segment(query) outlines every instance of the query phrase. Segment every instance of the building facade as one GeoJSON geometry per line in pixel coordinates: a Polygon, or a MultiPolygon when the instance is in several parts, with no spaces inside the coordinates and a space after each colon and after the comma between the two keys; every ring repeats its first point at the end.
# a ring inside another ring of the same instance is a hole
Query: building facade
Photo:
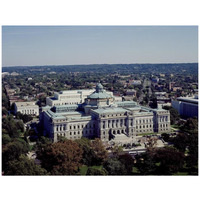
{"type": "Polygon", "coordinates": [[[80,104],[62,105],[52,107],[48,106],[44,107],[40,115],[40,120],[44,130],[44,134],[48,135],[55,142],[57,141],[59,136],[63,136],[70,140],[79,139],[82,137],[91,138],[99,138],[106,143],[113,143],[121,145],[129,143],[134,143],[136,139],[136,134],[158,132],[170,132],[170,116],[169,111],[161,109],[153,109],[140,106],[134,101],[116,101],[112,94],[105,91],[100,83],[96,85],[96,90],[85,99],[84,103],[80,104]]]}
{"type": "Polygon", "coordinates": [[[15,102],[14,105],[14,109],[15,115],[18,111],[19,112],[23,114],[31,115],[35,115],[38,116],[39,114],[39,106],[35,104],[37,103],[35,102],[15,102]]]}
{"type": "Polygon", "coordinates": [[[176,109],[182,117],[188,118],[189,117],[198,117],[198,95],[197,95],[193,97],[181,97],[177,98],[177,100],[172,101],[172,107],[176,109]]]}

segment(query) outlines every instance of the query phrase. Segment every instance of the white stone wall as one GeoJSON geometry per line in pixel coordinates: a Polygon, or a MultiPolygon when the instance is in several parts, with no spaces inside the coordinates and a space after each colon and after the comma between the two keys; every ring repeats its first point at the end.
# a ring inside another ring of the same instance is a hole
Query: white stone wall
{"type": "Polygon", "coordinates": [[[95,133],[96,128],[96,124],[94,120],[89,120],[91,121],[72,121],[61,123],[55,123],[53,124],[54,136],[54,141],[56,141],[58,136],[63,136],[67,138],[68,139],[74,140],[75,139],[79,139],[82,137],[84,137],[91,138],[96,136],[96,131],[95,133]]]}
{"type": "Polygon", "coordinates": [[[19,112],[23,114],[31,115],[35,115],[38,116],[39,114],[39,106],[38,105],[26,106],[17,106],[15,103],[15,115],[18,111],[19,112]]]}
{"type": "Polygon", "coordinates": [[[49,97],[46,98],[46,105],[52,106],[57,105],[61,105],[78,104],[83,103],[87,97],[89,95],[94,92],[94,89],[90,90],[75,90],[63,91],[59,93],[57,92],[54,93],[54,98],[56,99],[52,99],[49,97]]]}

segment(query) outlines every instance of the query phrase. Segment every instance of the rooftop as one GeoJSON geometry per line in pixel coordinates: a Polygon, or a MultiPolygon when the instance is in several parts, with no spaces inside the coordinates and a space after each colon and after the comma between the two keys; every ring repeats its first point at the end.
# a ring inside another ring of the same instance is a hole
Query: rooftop
{"type": "Polygon", "coordinates": [[[180,97],[176,99],[179,101],[180,101],[192,103],[198,104],[198,98],[190,97],[180,97]]]}
{"type": "Polygon", "coordinates": [[[103,99],[112,98],[112,96],[110,94],[106,93],[105,89],[104,91],[102,84],[101,86],[101,83],[98,83],[96,86],[96,91],[89,95],[88,98],[91,99],[103,99]]]}
{"type": "Polygon", "coordinates": [[[99,114],[105,114],[103,113],[107,114],[110,113],[110,114],[119,113],[123,113],[127,112],[127,110],[122,108],[116,107],[110,107],[108,108],[100,108],[93,111],[94,112],[95,112],[99,114]]]}
{"type": "Polygon", "coordinates": [[[35,102],[15,102],[15,103],[17,107],[21,107],[34,106],[39,106],[35,104],[37,103],[35,102]]]}

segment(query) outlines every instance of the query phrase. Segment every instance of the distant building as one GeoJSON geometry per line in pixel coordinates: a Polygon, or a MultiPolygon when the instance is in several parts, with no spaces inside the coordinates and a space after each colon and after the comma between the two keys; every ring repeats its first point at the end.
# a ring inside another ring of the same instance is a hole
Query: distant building
{"type": "Polygon", "coordinates": [[[15,115],[18,111],[19,112],[23,114],[31,115],[35,115],[38,116],[39,114],[39,106],[35,104],[37,103],[35,102],[16,102],[14,103],[14,107],[15,111],[14,109],[15,115]]]}
{"type": "Polygon", "coordinates": [[[181,97],[177,98],[177,100],[172,101],[172,107],[176,109],[179,113],[182,116],[187,118],[192,117],[198,117],[198,96],[194,96],[196,97],[181,97]]]}
{"type": "Polygon", "coordinates": [[[19,73],[13,72],[12,71],[11,76],[16,76],[21,75],[19,73]]]}
{"type": "Polygon", "coordinates": [[[134,81],[130,84],[135,85],[141,85],[142,84],[140,80],[132,80],[134,81]]]}
{"type": "MultiPolygon", "coordinates": [[[[42,108],[42,112],[40,114],[40,121],[44,130],[44,134],[48,135],[55,143],[60,135],[72,140],[83,137],[90,138],[100,138],[104,143],[122,145],[127,143],[131,144],[136,141],[136,134],[142,133],[163,132],[170,132],[170,114],[168,110],[158,109],[153,109],[140,106],[134,101],[127,101],[115,102],[115,99],[112,94],[104,90],[102,85],[99,83],[94,91],[80,104],[62,105],[47,106],[42,108]]],[[[79,90],[73,91],[76,95],[79,90]]]]}
{"type": "Polygon", "coordinates": [[[10,75],[10,73],[8,72],[2,72],[2,78],[8,75],[10,75]]]}
{"type": "Polygon", "coordinates": [[[158,77],[154,77],[151,79],[153,83],[158,83],[159,82],[159,78],[158,77]]]}
{"type": "Polygon", "coordinates": [[[128,89],[126,92],[126,96],[130,96],[135,97],[136,95],[136,90],[132,89],[128,89]]]}
{"type": "Polygon", "coordinates": [[[176,91],[175,92],[179,90],[182,90],[182,87],[172,87],[172,91],[176,91]]]}
{"type": "Polygon", "coordinates": [[[164,101],[157,101],[157,108],[160,109],[161,109],[165,106],[171,106],[171,102],[167,102],[167,103],[164,101]]]}
{"type": "Polygon", "coordinates": [[[165,97],[166,93],[167,92],[155,92],[155,96],[158,98],[161,97],[165,97]]]}

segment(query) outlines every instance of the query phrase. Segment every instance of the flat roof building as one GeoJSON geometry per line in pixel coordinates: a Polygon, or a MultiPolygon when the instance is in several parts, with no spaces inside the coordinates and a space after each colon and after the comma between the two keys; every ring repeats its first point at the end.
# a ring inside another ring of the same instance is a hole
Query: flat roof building
{"type": "Polygon", "coordinates": [[[14,109],[15,115],[18,111],[19,112],[23,114],[31,115],[35,115],[38,116],[39,114],[39,106],[35,104],[37,103],[35,102],[15,102],[14,105],[14,109]]]}
{"type": "Polygon", "coordinates": [[[172,101],[172,107],[176,109],[182,117],[186,118],[193,117],[198,117],[198,97],[197,95],[193,97],[181,97],[177,98],[177,100],[172,101]]]}

